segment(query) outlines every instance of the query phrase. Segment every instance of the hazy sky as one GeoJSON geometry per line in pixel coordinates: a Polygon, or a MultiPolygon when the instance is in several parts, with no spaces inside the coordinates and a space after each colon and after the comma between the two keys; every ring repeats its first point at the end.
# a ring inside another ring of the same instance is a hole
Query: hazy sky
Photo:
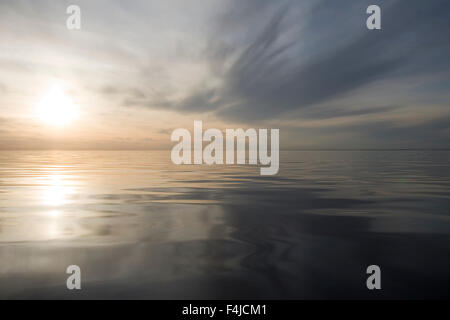
{"type": "Polygon", "coordinates": [[[336,1],[206,0],[153,1],[147,0],[44,1],[1,0],[0,8],[0,148],[170,148],[170,132],[179,126],[192,130],[193,120],[203,120],[204,127],[229,128],[280,128],[281,148],[450,148],[450,4],[449,0],[391,0],[387,1],[343,0],[336,1]],[[36,106],[55,83],[62,85],[79,110],[79,117],[66,126],[52,127],[36,118],[36,106]],[[367,30],[366,25],[366,9],[372,3],[382,7],[382,30],[367,30]],[[66,8],[71,4],[80,5],[82,13],[82,30],[68,30],[66,8]]]}

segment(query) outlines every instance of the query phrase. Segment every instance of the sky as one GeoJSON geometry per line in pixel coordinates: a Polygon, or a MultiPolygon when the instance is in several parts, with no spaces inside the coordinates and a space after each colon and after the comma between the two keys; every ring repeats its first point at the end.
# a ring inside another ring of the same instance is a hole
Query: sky
{"type": "Polygon", "coordinates": [[[144,0],[48,1],[1,0],[0,8],[0,149],[171,149],[170,133],[177,128],[193,129],[193,120],[203,120],[203,128],[279,128],[281,149],[331,149],[450,148],[450,2],[446,0],[328,0],[280,1],[266,0],[184,0],[150,1],[144,0]],[[38,115],[39,106],[56,85],[77,108],[77,117],[63,126],[48,125],[38,115]],[[366,8],[373,3],[381,7],[381,30],[368,30],[366,8]],[[71,3],[81,7],[81,30],[68,30],[66,9],[71,3]]]}

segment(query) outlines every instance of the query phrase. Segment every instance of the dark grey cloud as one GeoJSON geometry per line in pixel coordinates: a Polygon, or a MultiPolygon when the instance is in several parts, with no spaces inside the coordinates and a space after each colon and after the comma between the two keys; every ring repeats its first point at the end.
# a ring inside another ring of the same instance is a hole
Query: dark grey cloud
{"type": "MultiPolygon", "coordinates": [[[[368,31],[365,25],[366,17],[365,9],[374,1],[318,1],[312,2],[307,20],[301,20],[304,16],[295,17],[304,7],[304,2],[265,2],[259,7],[252,1],[233,1],[229,12],[223,15],[215,29],[207,55],[214,73],[223,81],[217,88],[198,88],[192,95],[177,103],[162,103],[161,106],[187,112],[214,111],[222,118],[243,121],[261,120],[285,117],[289,112],[332,101],[336,98],[351,94],[363,87],[374,82],[387,80],[401,83],[407,77],[428,76],[433,75],[433,81],[448,80],[450,68],[448,57],[450,53],[450,2],[441,0],[422,1],[416,0],[376,1],[382,8],[382,31],[368,31]]],[[[379,96],[383,104],[394,104],[381,91],[372,93],[379,96]]],[[[332,117],[346,112],[330,109],[330,114],[322,113],[323,118],[332,117]]],[[[368,110],[361,113],[389,111],[389,107],[375,111],[372,106],[367,106],[368,110]]],[[[450,88],[442,88],[438,94],[444,92],[450,88]]]]}

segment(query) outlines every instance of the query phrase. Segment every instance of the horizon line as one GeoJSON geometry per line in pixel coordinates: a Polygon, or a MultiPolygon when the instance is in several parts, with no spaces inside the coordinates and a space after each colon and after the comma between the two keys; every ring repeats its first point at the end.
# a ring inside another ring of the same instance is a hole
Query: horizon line
{"type": "MultiPolygon", "coordinates": [[[[9,151],[171,151],[171,148],[132,148],[128,149],[124,148],[6,148],[4,149],[0,148],[0,152],[9,151]]],[[[280,151],[450,151],[450,148],[299,148],[297,149],[280,149],[280,151]]]]}

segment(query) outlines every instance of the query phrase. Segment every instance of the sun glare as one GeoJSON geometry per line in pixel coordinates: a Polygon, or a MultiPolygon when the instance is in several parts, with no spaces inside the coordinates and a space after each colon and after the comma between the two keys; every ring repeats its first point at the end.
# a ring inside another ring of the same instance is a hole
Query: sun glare
{"type": "Polygon", "coordinates": [[[37,106],[37,115],[40,120],[45,123],[50,125],[57,126],[63,126],[68,124],[77,118],[78,114],[77,108],[70,97],[65,94],[64,89],[61,84],[54,84],[42,97],[39,102],[37,106]]]}

